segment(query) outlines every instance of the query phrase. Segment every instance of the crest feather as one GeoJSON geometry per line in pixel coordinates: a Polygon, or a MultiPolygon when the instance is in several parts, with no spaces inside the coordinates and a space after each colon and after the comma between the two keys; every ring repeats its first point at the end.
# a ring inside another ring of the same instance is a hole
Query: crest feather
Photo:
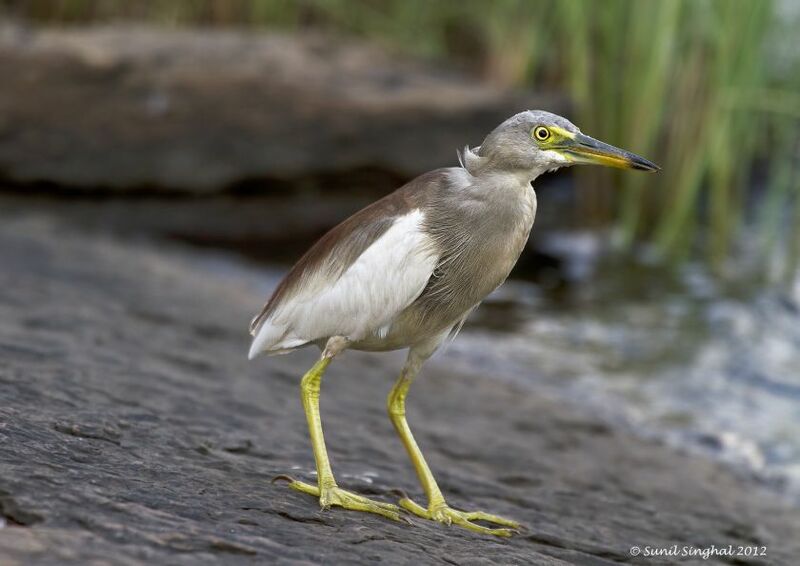
{"type": "Polygon", "coordinates": [[[475,176],[484,165],[488,159],[479,155],[480,147],[470,148],[469,146],[465,146],[462,151],[458,152],[458,157],[461,167],[471,174],[475,176]]]}

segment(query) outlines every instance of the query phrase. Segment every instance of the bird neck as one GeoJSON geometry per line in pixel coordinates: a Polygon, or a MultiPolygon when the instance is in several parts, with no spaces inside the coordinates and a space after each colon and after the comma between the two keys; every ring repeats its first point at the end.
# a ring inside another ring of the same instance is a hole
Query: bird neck
{"type": "Polygon", "coordinates": [[[532,182],[542,173],[541,171],[526,169],[509,169],[487,168],[472,175],[477,178],[489,181],[493,184],[497,184],[505,186],[518,186],[524,188],[530,187],[532,182]]]}
{"type": "Polygon", "coordinates": [[[505,177],[507,181],[523,185],[528,185],[540,175],[547,171],[545,167],[528,163],[524,166],[518,163],[515,167],[513,163],[499,163],[490,157],[478,155],[479,148],[471,149],[467,146],[459,156],[462,167],[474,177],[490,177],[494,179],[505,177]]]}

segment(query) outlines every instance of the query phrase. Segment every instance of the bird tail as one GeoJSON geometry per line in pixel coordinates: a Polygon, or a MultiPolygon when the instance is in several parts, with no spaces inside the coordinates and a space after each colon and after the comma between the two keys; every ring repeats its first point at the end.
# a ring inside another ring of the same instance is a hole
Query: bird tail
{"type": "Polygon", "coordinates": [[[273,324],[269,318],[260,322],[253,330],[254,337],[248,353],[248,359],[251,360],[263,353],[270,355],[284,354],[289,352],[308,343],[308,341],[292,335],[291,331],[283,325],[273,324]]]}

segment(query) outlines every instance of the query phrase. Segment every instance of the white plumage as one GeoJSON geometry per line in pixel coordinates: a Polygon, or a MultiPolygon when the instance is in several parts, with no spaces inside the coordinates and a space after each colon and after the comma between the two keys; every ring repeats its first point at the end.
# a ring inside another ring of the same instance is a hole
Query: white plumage
{"type": "Polygon", "coordinates": [[[347,337],[350,341],[358,341],[372,334],[386,335],[395,317],[421,294],[438,261],[438,255],[431,239],[422,229],[424,217],[422,210],[416,209],[397,217],[391,227],[362,253],[354,263],[336,280],[330,280],[321,269],[307,275],[301,288],[288,299],[276,307],[273,313],[261,323],[254,337],[249,353],[250,360],[262,353],[283,353],[320,339],[338,335],[347,337]]]}

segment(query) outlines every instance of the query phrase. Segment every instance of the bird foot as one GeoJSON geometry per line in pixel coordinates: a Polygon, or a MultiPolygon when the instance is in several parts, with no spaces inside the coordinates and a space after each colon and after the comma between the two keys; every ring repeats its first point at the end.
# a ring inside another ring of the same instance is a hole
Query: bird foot
{"type": "Polygon", "coordinates": [[[443,503],[437,504],[426,508],[419,505],[407,497],[402,497],[399,501],[400,507],[420,517],[449,525],[454,524],[478,533],[498,536],[509,537],[521,530],[521,525],[514,521],[480,511],[467,512],[454,509],[443,503]],[[499,525],[505,528],[489,528],[478,524],[473,521],[483,521],[499,525]]]}
{"type": "Polygon", "coordinates": [[[393,520],[408,522],[400,514],[400,509],[397,505],[376,501],[340,488],[336,486],[326,487],[321,490],[318,486],[295,480],[288,476],[281,475],[273,479],[273,483],[278,480],[287,481],[290,488],[300,492],[312,495],[319,498],[321,509],[327,509],[334,505],[347,509],[377,514],[393,520]]]}

